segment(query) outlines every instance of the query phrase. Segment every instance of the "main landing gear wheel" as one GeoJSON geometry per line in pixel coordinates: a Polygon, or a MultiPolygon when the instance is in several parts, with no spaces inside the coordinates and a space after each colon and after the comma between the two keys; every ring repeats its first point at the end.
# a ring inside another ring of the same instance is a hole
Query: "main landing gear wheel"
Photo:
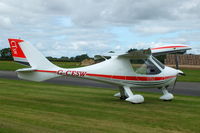
{"type": "Polygon", "coordinates": [[[115,95],[113,96],[118,97],[122,100],[124,100],[128,98],[128,96],[125,92],[123,87],[119,87],[119,91],[121,92],[115,94],[115,95]]]}
{"type": "Polygon", "coordinates": [[[139,94],[135,95],[133,94],[130,88],[131,87],[123,86],[125,87],[120,87],[120,92],[115,94],[114,96],[119,97],[121,98],[119,99],[122,99],[126,101],[128,101],[132,103],[143,103],[144,101],[144,97],[141,95],[137,95],[139,94]]]}
{"type": "Polygon", "coordinates": [[[162,100],[166,101],[170,101],[174,98],[173,94],[169,93],[167,89],[165,88],[167,87],[162,87],[161,89],[163,93],[163,95],[159,98],[162,100]]]}

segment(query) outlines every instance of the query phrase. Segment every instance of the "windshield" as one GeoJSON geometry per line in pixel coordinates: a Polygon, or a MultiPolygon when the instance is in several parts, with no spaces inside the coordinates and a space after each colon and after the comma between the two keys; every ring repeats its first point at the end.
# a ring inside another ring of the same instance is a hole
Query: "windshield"
{"type": "Polygon", "coordinates": [[[153,62],[148,59],[131,59],[130,61],[134,72],[139,74],[146,75],[152,75],[159,74],[161,71],[160,72],[159,67],[158,69],[154,63],[153,65],[153,62]]]}
{"type": "Polygon", "coordinates": [[[163,70],[165,67],[166,66],[154,57],[152,55],[152,58],[163,70]]]}

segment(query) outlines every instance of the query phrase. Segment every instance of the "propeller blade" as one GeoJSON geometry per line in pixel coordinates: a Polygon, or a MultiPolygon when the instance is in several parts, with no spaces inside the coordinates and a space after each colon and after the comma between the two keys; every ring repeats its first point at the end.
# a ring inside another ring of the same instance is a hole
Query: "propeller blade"
{"type": "Polygon", "coordinates": [[[175,88],[177,80],[177,76],[175,80],[171,91],[173,92],[175,88]]]}
{"type": "Polygon", "coordinates": [[[179,67],[179,62],[178,57],[176,52],[175,57],[176,68],[178,71],[179,67]]]}
{"type": "Polygon", "coordinates": [[[175,79],[172,89],[172,93],[174,91],[178,77],[179,76],[186,76],[186,74],[180,70],[178,70],[178,74],[176,75],[176,79],[175,79]]]}

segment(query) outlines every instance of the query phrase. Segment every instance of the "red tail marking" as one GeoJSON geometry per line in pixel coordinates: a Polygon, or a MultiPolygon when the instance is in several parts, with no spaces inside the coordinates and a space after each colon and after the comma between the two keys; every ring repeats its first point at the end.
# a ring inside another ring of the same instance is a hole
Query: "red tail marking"
{"type": "Polygon", "coordinates": [[[20,46],[19,45],[20,42],[25,42],[23,40],[17,39],[8,39],[10,45],[11,53],[12,51],[12,56],[15,57],[26,58],[26,57],[23,52],[20,46]]]}

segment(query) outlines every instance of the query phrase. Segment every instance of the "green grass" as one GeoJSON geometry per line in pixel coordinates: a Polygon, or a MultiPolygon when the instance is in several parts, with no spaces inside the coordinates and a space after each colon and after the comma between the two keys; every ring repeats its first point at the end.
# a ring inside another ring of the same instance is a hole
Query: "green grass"
{"type": "Polygon", "coordinates": [[[21,68],[24,68],[26,66],[13,62],[15,61],[0,61],[0,70],[3,70],[14,71],[21,68]]]}
{"type": "MultiPolygon", "coordinates": [[[[183,70],[186,74],[186,76],[182,76],[178,78],[178,81],[185,82],[200,82],[200,70],[188,69],[183,69],[183,70]]],[[[26,67],[24,66],[12,61],[0,61],[0,70],[3,70],[14,71],[21,68],[22,68],[26,67]]],[[[71,68],[80,67],[80,63],[78,62],[52,62],[55,64],[61,67],[66,68],[71,68]]]]}
{"type": "MultiPolygon", "coordinates": [[[[0,70],[14,71],[21,68],[25,68],[26,66],[19,64],[13,61],[0,61],[0,70]]],[[[78,62],[53,62],[54,64],[64,68],[69,68],[80,67],[80,63],[78,62]]]]}
{"type": "Polygon", "coordinates": [[[178,77],[178,81],[185,82],[200,82],[200,70],[198,70],[192,69],[194,70],[188,69],[183,69],[183,71],[186,75],[187,76],[182,76],[178,77]]]}
{"type": "Polygon", "coordinates": [[[157,132],[164,133],[200,133],[200,97],[176,96],[174,101],[169,102],[165,102],[158,99],[160,95],[151,93],[141,93],[145,98],[145,103],[141,104],[132,104],[128,102],[122,101],[112,96],[117,90],[106,89],[75,86],[68,86],[43,83],[38,83],[25,81],[0,79],[0,133],[39,133],[37,132],[45,133],[56,133],[54,132],[63,133],[124,133],[128,132],[132,133],[136,132],[143,133],[153,133],[157,132]]]}

